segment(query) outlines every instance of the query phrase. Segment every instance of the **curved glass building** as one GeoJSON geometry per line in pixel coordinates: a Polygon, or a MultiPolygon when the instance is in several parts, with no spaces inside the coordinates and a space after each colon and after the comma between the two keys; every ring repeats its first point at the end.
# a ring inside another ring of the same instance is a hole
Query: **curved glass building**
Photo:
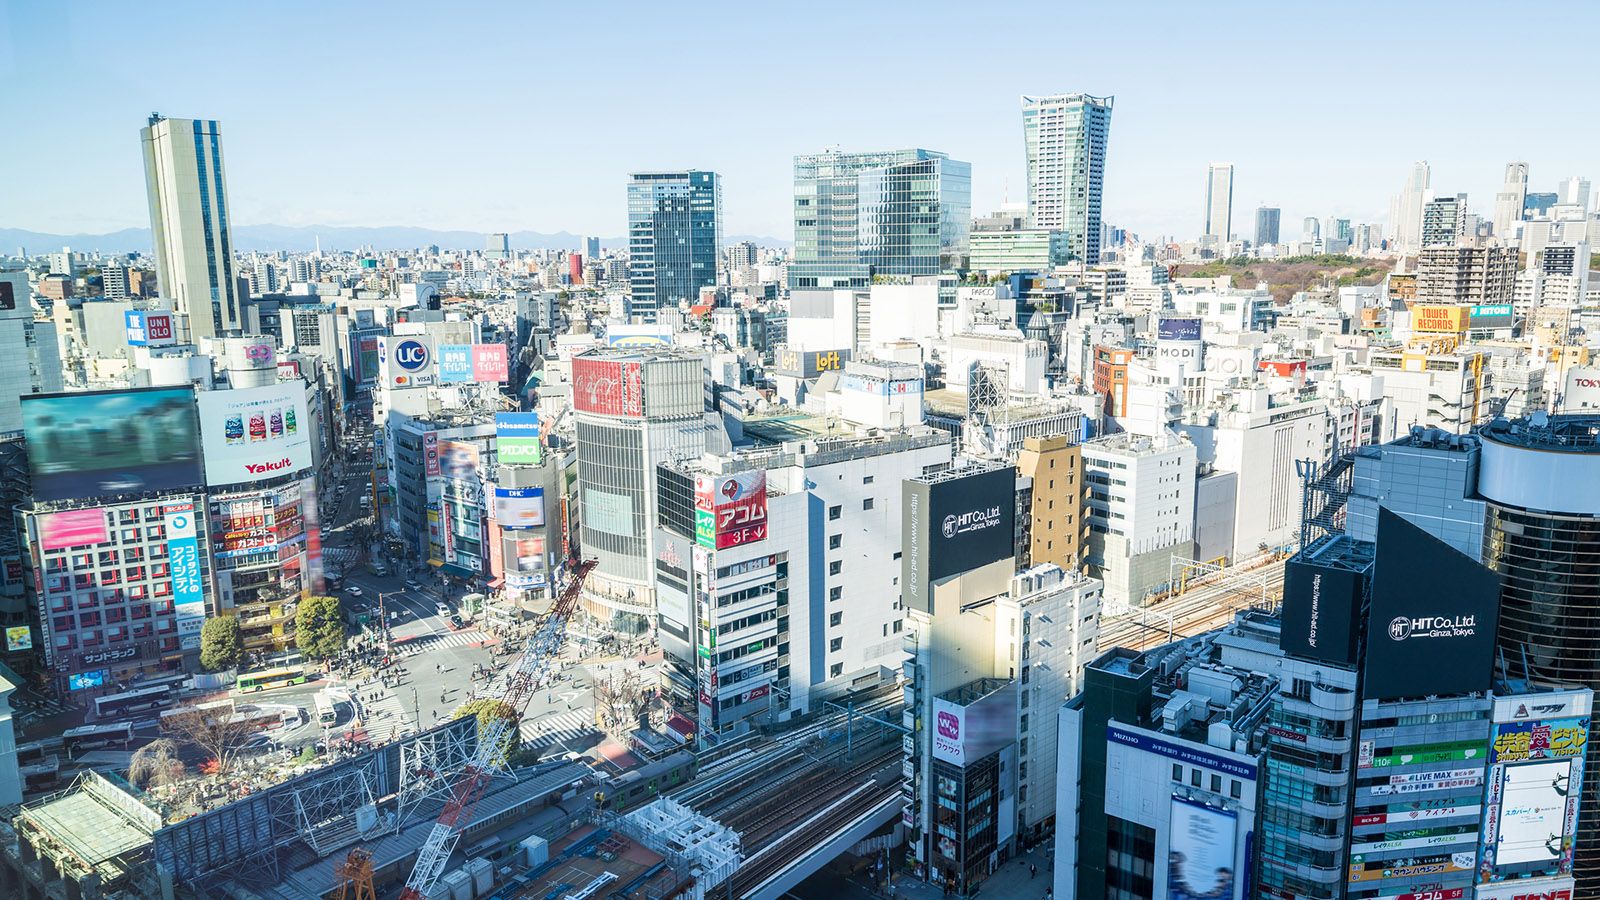
{"type": "MultiPolygon", "coordinates": [[[[1478,493],[1486,502],[1483,561],[1503,578],[1498,636],[1500,664],[1508,680],[1524,680],[1537,687],[1586,686],[1600,690],[1600,415],[1548,416],[1540,412],[1527,420],[1498,420],[1480,429],[1481,448],[1478,493]]],[[[1584,785],[1576,855],[1577,896],[1600,897],[1600,778],[1587,778],[1584,785]]],[[[1591,747],[1587,768],[1594,772],[1595,753],[1591,747]]]]}

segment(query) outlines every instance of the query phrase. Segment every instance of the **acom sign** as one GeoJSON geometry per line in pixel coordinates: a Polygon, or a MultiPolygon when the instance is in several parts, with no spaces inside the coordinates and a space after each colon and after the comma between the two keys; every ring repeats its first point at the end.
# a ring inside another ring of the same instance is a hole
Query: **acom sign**
{"type": "Polygon", "coordinates": [[[1489,687],[1493,661],[1500,589],[1499,576],[1388,510],[1380,509],[1377,547],[1369,617],[1364,696],[1368,699],[1390,699],[1486,691],[1489,687]]]}

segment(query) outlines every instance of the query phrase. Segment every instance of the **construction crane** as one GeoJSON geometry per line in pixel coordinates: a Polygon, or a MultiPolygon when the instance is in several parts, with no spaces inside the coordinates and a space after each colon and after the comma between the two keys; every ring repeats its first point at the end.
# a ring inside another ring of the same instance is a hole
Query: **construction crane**
{"type": "MultiPolygon", "coordinates": [[[[399,900],[423,900],[430,895],[459,840],[462,829],[472,822],[475,807],[491,778],[504,770],[503,747],[510,730],[516,727],[546,667],[555,659],[562,645],[566,621],[575,608],[583,581],[597,561],[574,559],[566,585],[535,634],[529,638],[524,650],[503,674],[498,697],[515,713],[511,718],[496,718],[486,729],[481,729],[475,752],[450,786],[450,797],[418,852],[417,860],[399,900]]],[[[362,871],[357,854],[364,854],[366,873],[371,871],[370,854],[361,848],[355,848],[341,873],[362,871]]]]}

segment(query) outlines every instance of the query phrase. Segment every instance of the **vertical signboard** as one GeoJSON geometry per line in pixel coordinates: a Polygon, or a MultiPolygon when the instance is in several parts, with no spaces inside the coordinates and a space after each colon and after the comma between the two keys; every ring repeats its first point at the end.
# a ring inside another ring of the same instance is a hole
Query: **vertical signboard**
{"type": "Polygon", "coordinates": [[[164,522],[178,632],[184,649],[198,649],[200,631],[206,617],[205,599],[200,572],[199,553],[195,521],[195,504],[191,501],[166,504],[163,508],[164,522]]]}
{"type": "Polygon", "coordinates": [[[459,383],[472,381],[472,346],[463,344],[439,345],[438,352],[438,379],[440,383],[459,383]]]}
{"type": "Polygon", "coordinates": [[[1572,874],[1592,708],[1592,691],[1581,689],[1496,698],[1480,839],[1478,883],[1485,884],[1572,874]]]}
{"type": "Polygon", "coordinates": [[[301,480],[301,505],[307,552],[307,567],[306,592],[321,594],[325,590],[324,584],[319,516],[315,478],[311,477],[301,480]]]}
{"type": "Polygon", "coordinates": [[[424,434],[422,444],[426,477],[438,477],[441,473],[437,432],[429,431],[424,434]]]}
{"type": "Polygon", "coordinates": [[[1174,796],[1171,803],[1166,899],[1171,900],[1190,900],[1194,898],[1232,898],[1237,897],[1238,883],[1235,870],[1237,817],[1234,813],[1174,796]]]}
{"type": "Polygon", "coordinates": [[[1366,583],[1365,574],[1296,557],[1286,564],[1281,620],[1282,626],[1281,647],[1290,656],[1344,665],[1352,664],[1356,658],[1356,644],[1366,583]]]}

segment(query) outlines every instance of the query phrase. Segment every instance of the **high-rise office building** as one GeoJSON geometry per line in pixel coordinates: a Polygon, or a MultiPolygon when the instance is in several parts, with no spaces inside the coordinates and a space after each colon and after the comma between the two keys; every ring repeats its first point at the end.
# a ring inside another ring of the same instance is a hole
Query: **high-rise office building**
{"type": "Polygon", "coordinates": [[[1560,182],[1558,194],[1560,204],[1574,206],[1584,212],[1588,211],[1590,195],[1590,180],[1577,176],[1572,176],[1560,182]]]}
{"type": "Polygon", "coordinates": [[[1102,187],[1113,97],[1095,97],[1079,93],[1021,98],[1028,171],[1028,206],[1030,227],[1068,231],[1073,256],[1089,264],[1100,262],[1102,187]]]}
{"type": "Polygon", "coordinates": [[[141,132],[152,230],[161,294],[172,301],[174,310],[185,319],[190,338],[218,336],[238,332],[243,325],[243,305],[237,293],[218,121],[212,120],[169,119],[155,114],[141,132]]]}
{"type": "Polygon", "coordinates": [[[1414,166],[1401,193],[1392,199],[1390,213],[1390,228],[1394,235],[1397,248],[1403,253],[1413,253],[1422,246],[1421,235],[1423,206],[1430,186],[1431,170],[1427,161],[1418,161],[1414,166]]]}
{"type": "Polygon", "coordinates": [[[1512,162],[1507,165],[1502,189],[1496,196],[1493,226],[1495,236],[1503,238],[1509,237],[1516,223],[1522,219],[1526,196],[1529,170],[1527,162],[1512,162]]]}
{"type": "Polygon", "coordinates": [[[510,258],[509,237],[508,233],[493,233],[486,236],[485,257],[489,259],[503,260],[510,258]]]}
{"type": "Polygon", "coordinates": [[[1217,243],[1225,244],[1230,239],[1234,168],[1231,163],[1211,163],[1207,171],[1205,217],[1203,236],[1217,243]]]}
{"type": "Polygon", "coordinates": [[[1420,232],[1420,247],[1430,247],[1455,244],[1464,238],[1467,214],[1465,193],[1452,196],[1437,197],[1423,205],[1420,232]]]}
{"type": "Polygon", "coordinates": [[[657,506],[657,466],[663,462],[727,450],[727,437],[718,420],[705,418],[705,360],[698,353],[666,351],[647,353],[600,349],[572,359],[572,380],[579,506],[585,555],[599,562],[585,581],[579,605],[589,616],[618,631],[640,633],[652,623],[655,611],[651,580],[657,506]]]}
{"type": "MultiPolygon", "coordinates": [[[[1486,514],[1482,552],[1484,562],[1501,575],[1500,659],[1509,677],[1540,687],[1600,686],[1600,617],[1595,600],[1600,596],[1600,447],[1594,438],[1600,419],[1592,415],[1547,416],[1539,412],[1531,419],[1512,423],[1500,418],[1480,431],[1481,449],[1475,491],[1485,500],[1486,514]]],[[[1584,787],[1577,846],[1578,897],[1596,896],[1600,888],[1600,791],[1592,778],[1584,787]]]]}
{"type": "Polygon", "coordinates": [[[969,250],[971,165],[922,148],[893,151],[848,153],[835,150],[795,157],[795,254],[788,271],[791,289],[866,288],[874,276],[934,276],[964,268],[969,250]]]}
{"type": "Polygon", "coordinates": [[[1255,245],[1259,246],[1279,244],[1280,233],[1281,209],[1263,206],[1258,208],[1256,212],[1255,245]]]}
{"type": "Polygon", "coordinates": [[[680,301],[697,301],[700,288],[715,285],[719,263],[722,234],[722,202],[720,177],[712,171],[691,170],[632,173],[628,187],[630,314],[654,321],[657,309],[675,307],[680,301]]]}

